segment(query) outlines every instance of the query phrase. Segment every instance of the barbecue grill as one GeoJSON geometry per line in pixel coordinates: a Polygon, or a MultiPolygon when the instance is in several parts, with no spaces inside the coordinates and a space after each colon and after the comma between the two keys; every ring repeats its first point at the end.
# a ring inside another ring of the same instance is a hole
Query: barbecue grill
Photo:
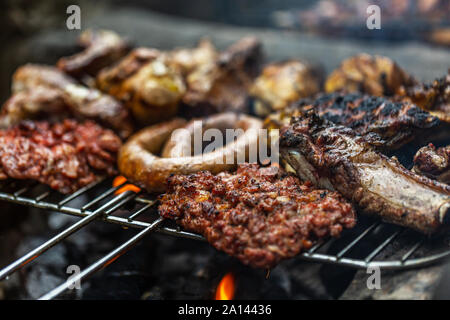
{"type": "MultiPolygon", "coordinates": [[[[55,212],[81,217],[78,221],[60,232],[44,243],[0,270],[0,281],[6,279],[14,272],[20,269],[63,240],[95,220],[102,220],[107,223],[118,224],[125,228],[136,228],[138,233],[86,268],[80,273],[44,295],[40,299],[53,299],[69,288],[73,282],[84,279],[112,262],[149,234],[156,232],[172,236],[204,241],[205,239],[200,235],[182,230],[159,217],[156,210],[158,199],[142,192],[136,193],[129,190],[119,193],[117,192],[126,184],[126,180],[113,188],[111,179],[107,178],[95,182],[69,195],[62,195],[41,184],[24,181],[5,181],[0,186],[0,200],[6,201],[26,206],[44,209],[48,212],[55,212]],[[128,216],[122,216],[125,210],[128,216]],[[118,215],[119,208],[122,215],[118,215]]],[[[361,218],[357,228],[344,232],[341,238],[320,242],[305,252],[299,255],[298,259],[362,269],[372,267],[383,269],[402,269],[418,267],[434,263],[443,259],[450,255],[450,248],[443,235],[437,239],[432,239],[405,228],[383,223],[376,219],[361,218]],[[402,249],[390,251],[388,247],[397,247],[402,249]],[[420,247],[425,249],[424,253],[417,254],[420,247]],[[375,237],[377,241],[367,241],[371,237],[375,237]]]]}

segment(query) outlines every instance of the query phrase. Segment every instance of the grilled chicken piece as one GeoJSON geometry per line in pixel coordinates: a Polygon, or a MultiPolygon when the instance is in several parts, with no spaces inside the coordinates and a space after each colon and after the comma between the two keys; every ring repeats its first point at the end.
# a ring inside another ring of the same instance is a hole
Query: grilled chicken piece
{"type": "Polygon", "coordinates": [[[206,39],[202,39],[199,43],[197,47],[193,48],[184,48],[176,49],[172,51],[168,52],[168,59],[171,65],[175,66],[181,70],[181,73],[186,77],[192,72],[203,65],[208,65],[214,63],[218,57],[218,53],[216,49],[210,41],[206,39]]]}
{"type": "Polygon", "coordinates": [[[450,211],[450,186],[416,174],[406,169],[394,158],[389,158],[377,152],[363,137],[356,134],[352,129],[341,126],[336,126],[310,112],[302,118],[293,119],[292,125],[283,129],[280,138],[280,149],[281,155],[297,173],[302,179],[311,181],[317,186],[341,192],[347,199],[351,200],[361,208],[365,213],[377,215],[386,221],[415,229],[424,233],[430,234],[439,230],[443,225],[449,221],[450,211]]]}
{"type": "Polygon", "coordinates": [[[325,119],[332,122],[337,125],[343,125],[352,128],[357,134],[366,135],[372,145],[385,149],[395,149],[410,141],[427,129],[435,127],[439,124],[439,120],[413,104],[408,102],[394,102],[386,98],[370,96],[357,93],[350,94],[336,93],[318,95],[315,99],[307,99],[301,100],[288,108],[277,113],[270,115],[265,121],[265,126],[270,129],[279,128],[290,123],[291,117],[300,115],[310,110],[314,110],[319,115],[325,119]]]}
{"type": "Polygon", "coordinates": [[[110,96],[103,94],[98,90],[85,87],[79,84],[73,79],[54,67],[29,64],[19,68],[13,76],[13,95],[4,105],[0,115],[0,127],[4,128],[14,125],[25,119],[34,119],[42,117],[61,119],[70,115],[82,119],[90,119],[95,120],[114,130],[123,138],[128,137],[134,130],[128,110],[120,103],[110,96]]]}
{"type": "Polygon", "coordinates": [[[416,81],[393,61],[387,57],[379,56],[371,56],[367,54],[359,54],[343,61],[338,69],[334,70],[327,79],[325,85],[325,92],[332,92],[336,91],[355,92],[357,91],[376,96],[392,96],[400,92],[406,87],[414,85],[416,81]]]}
{"type": "Polygon", "coordinates": [[[290,258],[311,247],[317,240],[331,236],[338,237],[344,229],[353,227],[356,221],[355,212],[351,204],[338,193],[314,188],[311,184],[302,184],[296,176],[284,174],[278,168],[272,167],[260,168],[255,164],[241,164],[236,172],[214,175],[207,171],[189,175],[175,175],[168,179],[168,191],[160,199],[159,213],[163,217],[173,219],[180,225],[192,231],[203,234],[214,247],[236,257],[245,264],[259,268],[271,268],[283,259],[290,258]]]}
{"type": "Polygon", "coordinates": [[[187,91],[183,98],[183,102],[185,105],[181,111],[188,116],[202,116],[213,113],[229,111],[246,112],[248,105],[248,91],[255,78],[259,73],[262,57],[260,42],[253,38],[249,37],[242,39],[220,54],[218,58],[211,63],[200,66],[188,75],[186,79],[187,87],[187,91]]]}
{"type": "Polygon", "coordinates": [[[322,79],[321,76],[321,70],[303,61],[297,60],[291,60],[283,62],[275,63],[265,66],[260,76],[254,82],[250,90],[251,95],[255,100],[255,113],[260,116],[266,116],[272,112],[283,109],[293,102],[299,99],[315,95],[320,91],[322,79]]]}
{"type": "Polygon", "coordinates": [[[98,75],[96,81],[97,86],[100,90],[109,94],[121,101],[131,110],[136,120],[143,124],[150,124],[159,122],[172,117],[177,113],[178,105],[185,91],[185,87],[181,72],[174,67],[170,65],[166,55],[157,50],[145,48],[137,48],[131,52],[116,65],[102,70],[98,75]]]}
{"type": "Polygon", "coordinates": [[[438,118],[442,121],[450,123],[450,69],[446,76],[436,80],[431,84],[419,84],[409,88],[406,88],[405,91],[400,93],[401,96],[405,96],[405,100],[411,101],[438,118]]]}
{"type": "Polygon", "coordinates": [[[414,158],[414,164],[413,171],[419,174],[424,175],[430,178],[435,179],[444,183],[450,184],[450,145],[436,149],[434,145],[430,143],[429,145],[422,148],[417,152],[414,158]]]}
{"type": "Polygon", "coordinates": [[[76,78],[79,78],[85,75],[95,77],[101,69],[114,63],[124,56],[129,50],[129,46],[127,42],[114,32],[107,30],[100,30],[96,31],[92,30],[86,30],[79,36],[79,43],[84,49],[83,51],[68,57],[61,58],[57,63],[58,68],[68,74],[76,78]]]}

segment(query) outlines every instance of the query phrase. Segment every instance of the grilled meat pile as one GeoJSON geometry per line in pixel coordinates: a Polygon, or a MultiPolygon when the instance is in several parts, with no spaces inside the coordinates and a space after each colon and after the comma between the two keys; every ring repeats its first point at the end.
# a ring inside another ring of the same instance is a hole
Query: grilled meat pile
{"type": "Polygon", "coordinates": [[[370,96],[358,93],[344,94],[342,93],[321,94],[315,99],[304,99],[294,104],[285,110],[271,115],[266,120],[265,127],[272,128],[279,128],[290,123],[290,119],[312,110],[325,119],[332,122],[337,125],[343,125],[353,129],[358,134],[365,135],[372,145],[388,149],[395,149],[410,141],[418,135],[423,133],[425,129],[436,127],[439,123],[438,119],[409,102],[394,102],[386,98],[380,97],[370,96]]]}
{"type": "Polygon", "coordinates": [[[342,126],[337,126],[325,120],[311,112],[301,118],[293,119],[292,125],[283,129],[280,138],[280,147],[282,156],[302,179],[311,181],[318,186],[341,192],[345,197],[359,206],[363,212],[377,215],[386,221],[406,226],[427,233],[432,233],[440,229],[450,213],[450,186],[416,174],[406,169],[394,158],[389,158],[377,152],[367,141],[364,136],[359,136],[352,129],[342,126]]]}
{"type": "Polygon", "coordinates": [[[3,106],[0,116],[0,125],[3,129],[16,124],[25,119],[48,118],[64,119],[69,115],[82,120],[89,119],[97,121],[114,130],[123,138],[128,137],[131,133],[133,128],[128,110],[119,102],[113,98],[97,90],[83,86],[56,68],[48,66],[28,64],[19,68],[13,75],[13,95],[3,106]]]}
{"type": "Polygon", "coordinates": [[[321,238],[329,236],[339,236],[343,229],[353,227],[356,221],[355,212],[351,204],[345,201],[338,193],[314,188],[311,184],[302,184],[295,176],[279,173],[279,168],[273,167],[260,168],[257,164],[244,164],[234,173],[221,173],[215,176],[208,172],[200,172],[196,174],[171,176],[168,181],[168,192],[161,197],[159,211],[162,217],[173,219],[180,225],[189,230],[202,234],[216,248],[238,258],[245,264],[260,268],[271,268],[283,259],[295,256],[304,249],[311,247],[314,242],[321,238]]]}
{"type": "Polygon", "coordinates": [[[422,148],[418,151],[414,157],[414,164],[413,171],[417,173],[448,184],[450,183],[450,145],[436,149],[434,145],[430,143],[429,145],[422,148]]]}
{"type": "Polygon", "coordinates": [[[61,123],[51,124],[47,122],[25,121],[8,129],[0,130],[0,179],[12,178],[19,179],[32,179],[48,185],[52,188],[62,193],[70,193],[96,180],[100,176],[116,174],[116,154],[121,144],[120,138],[111,131],[102,128],[90,120],[80,124],[73,120],[65,120],[61,123]]]}
{"type": "Polygon", "coordinates": [[[405,93],[404,91],[402,96],[406,96],[406,100],[409,100],[440,119],[442,121],[450,123],[450,69],[447,75],[434,81],[430,84],[420,84],[407,88],[405,93]]]}
{"type": "Polygon", "coordinates": [[[110,65],[122,58],[129,51],[129,46],[127,42],[114,32],[107,30],[100,30],[96,31],[88,29],[81,34],[78,42],[84,49],[83,51],[68,57],[64,57],[58,60],[57,67],[62,71],[76,78],[81,78],[84,76],[88,76],[95,77],[101,69],[110,65]]]}
{"type": "Polygon", "coordinates": [[[392,96],[399,93],[405,88],[415,84],[416,80],[398,66],[395,62],[388,58],[383,56],[371,56],[367,54],[359,54],[343,61],[338,69],[333,71],[326,80],[325,87],[325,92],[344,91],[349,93],[358,91],[377,96],[392,96]]]}

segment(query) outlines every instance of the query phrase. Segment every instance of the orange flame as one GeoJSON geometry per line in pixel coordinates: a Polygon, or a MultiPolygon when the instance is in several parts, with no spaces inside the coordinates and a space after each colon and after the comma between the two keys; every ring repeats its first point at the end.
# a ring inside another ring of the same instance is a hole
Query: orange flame
{"type": "MultiPolygon", "coordinates": [[[[141,189],[138,187],[132,184],[126,184],[122,186],[122,187],[115,191],[115,195],[118,195],[124,192],[129,190],[134,192],[136,193],[140,192],[141,189]]],[[[113,187],[116,187],[126,182],[128,180],[124,177],[122,176],[117,176],[113,181],[113,187]]]]}
{"type": "Polygon", "coordinates": [[[235,290],[235,280],[234,275],[230,272],[229,272],[222,278],[216,290],[215,299],[216,300],[231,300],[234,298],[235,290]]]}

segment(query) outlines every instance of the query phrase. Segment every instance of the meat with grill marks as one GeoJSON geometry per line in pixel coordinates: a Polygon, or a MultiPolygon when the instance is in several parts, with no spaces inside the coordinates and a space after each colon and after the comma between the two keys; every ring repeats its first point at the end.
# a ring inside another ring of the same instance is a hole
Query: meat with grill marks
{"type": "Polygon", "coordinates": [[[395,102],[383,97],[370,96],[358,93],[347,94],[339,93],[332,93],[319,95],[314,99],[304,99],[294,104],[287,109],[271,115],[266,119],[265,124],[267,128],[280,128],[285,125],[289,124],[291,117],[298,116],[310,110],[314,110],[319,115],[325,119],[332,122],[337,125],[343,125],[353,129],[357,134],[366,135],[366,139],[373,145],[385,149],[395,149],[414,139],[417,136],[422,134],[427,129],[435,128],[439,123],[439,119],[409,102],[395,102]]]}
{"type": "Polygon", "coordinates": [[[435,179],[444,183],[450,184],[450,145],[444,146],[446,147],[436,148],[431,142],[429,145],[422,148],[417,152],[414,158],[414,164],[413,171],[419,174],[435,179]]]}
{"type": "Polygon", "coordinates": [[[180,225],[189,230],[203,234],[214,247],[236,257],[244,263],[257,268],[269,268],[274,266],[281,260],[295,256],[303,250],[309,248],[319,239],[330,236],[338,237],[344,229],[354,227],[356,221],[354,208],[339,193],[314,188],[310,183],[303,184],[293,175],[283,173],[275,167],[260,168],[257,164],[241,164],[236,172],[214,175],[207,171],[189,175],[175,175],[168,179],[168,191],[160,199],[159,213],[163,217],[173,219],[180,225]]]}
{"type": "Polygon", "coordinates": [[[450,219],[450,186],[414,173],[406,169],[394,158],[389,158],[376,151],[367,141],[364,136],[357,135],[355,131],[347,127],[334,125],[311,112],[302,117],[294,119],[291,125],[282,129],[280,140],[280,150],[282,158],[293,168],[302,179],[311,181],[318,186],[341,192],[347,199],[351,200],[361,208],[363,212],[379,216],[386,221],[412,228],[427,234],[438,232],[450,219]]]}

